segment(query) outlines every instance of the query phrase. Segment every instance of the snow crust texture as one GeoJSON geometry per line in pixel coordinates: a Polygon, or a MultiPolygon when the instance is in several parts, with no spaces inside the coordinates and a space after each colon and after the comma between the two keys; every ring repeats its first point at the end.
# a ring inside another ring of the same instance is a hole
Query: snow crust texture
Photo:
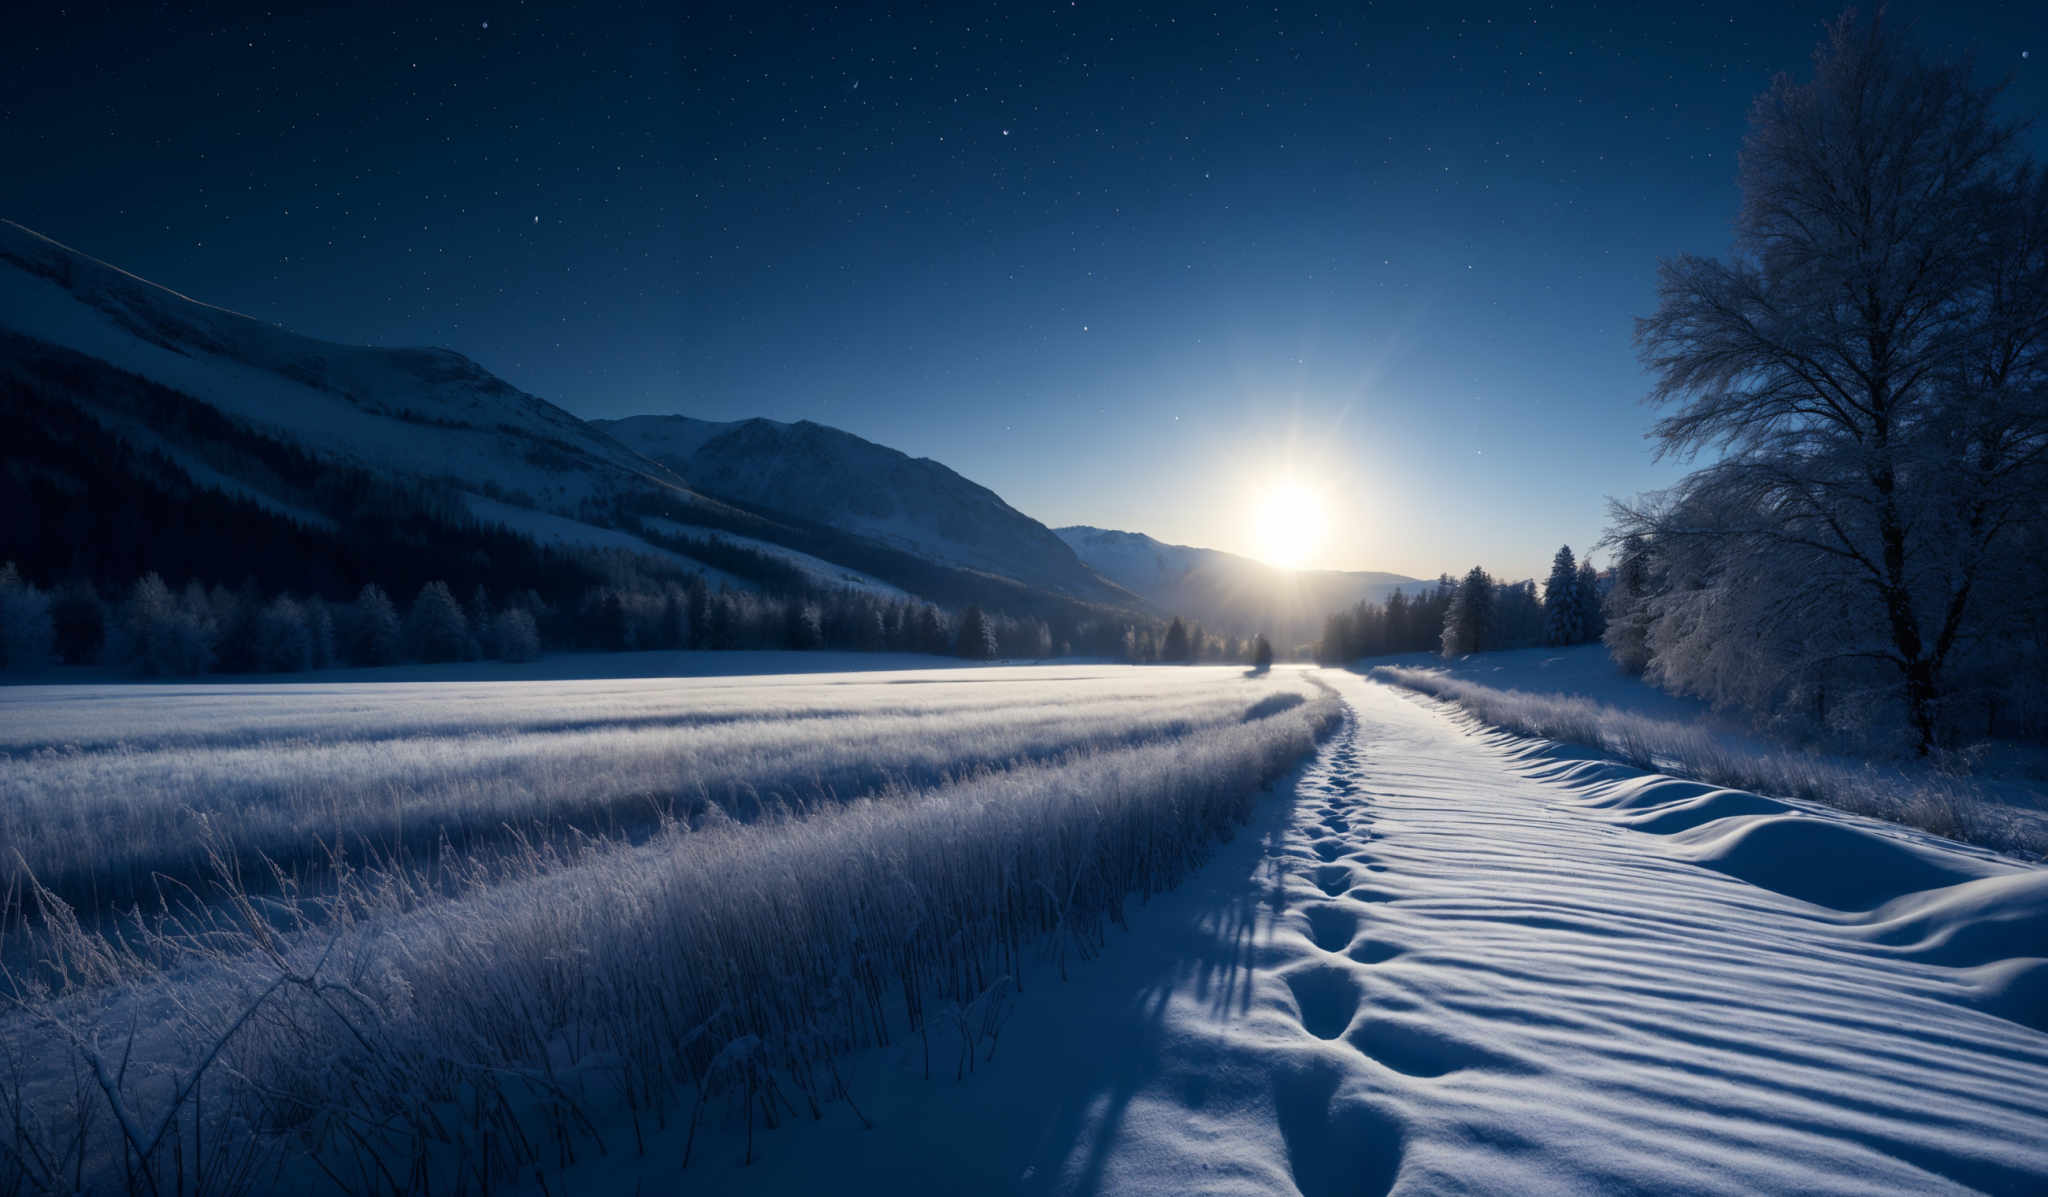
{"type": "Polygon", "coordinates": [[[1194,881],[1132,916],[1131,933],[1069,984],[1020,1005],[994,1066],[965,1086],[888,1101],[871,1133],[827,1122],[796,1127],[755,1168],[705,1175],[713,1190],[783,1192],[855,1176],[858,1192],[968,1184],[1020,1192],[1581,1193],[2048,1192],[2048,1043],[2038,1005],[2048,873],[1898,829],[1560,754],[1557,745],[1484,731],[1360,678],[1327,675],[1353,705],[1352,721],[1251,828],[1194,881]]]}

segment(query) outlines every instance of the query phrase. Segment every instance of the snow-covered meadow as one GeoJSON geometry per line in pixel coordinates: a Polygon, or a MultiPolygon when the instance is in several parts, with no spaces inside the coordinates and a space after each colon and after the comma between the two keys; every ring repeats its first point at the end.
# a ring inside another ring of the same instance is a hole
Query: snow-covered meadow
{"type": "MultiPolygon", "coordinates": [[[[103,899],[74,918],[18,866],[0,1027],[0,1191],[270,1191],[324,1184],[345,1192],[1273,1192],[2040,1192],[2048,1171],[2048,871],[2013,857],[1819,806],[1647,772],[1587,748],[1492,728],[1451,706],[1344,671],[1062,665],[743,677],[17,688],[0,745],[9,804],[45,800],[38,779],[88,810],[73,836],[145,834],[168,872],[140,910],[103,899]],[[275,873],[233,831],[242,825],[346,852],[275,873]],[[214,795],[205,817],[146,797],[172,784],[187,802],[214,795]]],[[[29,844],[46,862],[83,858],[48,835],[29,844]]]]}
{"type": "Polygon", "coordinates": [[[278,1156],[362,1192],[469,1186],[577,1158],[711,1113],[751,1133],[847,1095],[834,1067],[848,1052],[915,1039],[941,1073],[985,1060],[1032,964],[1057,970],[1096,951],[1126,904],[1176,883],[1248,814],[1252,797],[1338,721],[1341,703],[1304,673],[1079,666],[741,678],[364,685],[26,688],[9,691],[0,800],[10,847],[8,1015],[0,1023],[0,1178],[6,1191],[64,1188],[77,1175],[236,1187],[278,1156]]]}

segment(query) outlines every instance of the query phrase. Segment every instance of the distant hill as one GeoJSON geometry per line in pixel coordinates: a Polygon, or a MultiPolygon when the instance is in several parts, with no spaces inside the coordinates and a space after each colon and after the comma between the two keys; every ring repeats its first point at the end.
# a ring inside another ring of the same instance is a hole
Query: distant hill
{"type": "Polygon", "coordinates": [[[761,510],[789,515],[867,537],[935,561],[1000,574],[1040,588],[1095,602],[1130,603],[1133,596],[1088,568],[1060,536],[1009,506],[995,493],[931,459],[916,458],[837,429],[807,421],[784,423],[762,418],[720,424],[682,416],[645,416],[591,423],[675,474],[696,491],[761,510]]]}
{"type": "Polygon", "coordinates": [[[1078,525],[1054,530],[1093,570],[1162,609],[1201,622],[1207,630],[1240,636],[1263,632],[1282,648],[1317,640],[1326,615],[1366,598],[1382,601],[1396,591],[1435,585],[1402,575],[1376,571],[1290,571],[1220,550],[1168,544],[1143,534],[1078,525]]]}

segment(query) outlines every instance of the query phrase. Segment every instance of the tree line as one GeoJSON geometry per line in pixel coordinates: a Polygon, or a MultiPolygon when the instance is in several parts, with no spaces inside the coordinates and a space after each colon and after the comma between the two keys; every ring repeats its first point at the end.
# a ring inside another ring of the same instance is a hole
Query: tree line
{"type": "MultiPolygon", "coordinates": [[[[250,581],[237,589],[191,581],[176,589],[151,572],[111,599],[81,578],[44,590],[9,563],[0,567],[0,668],[27,672],[55,664],[105,664],[146,676],[293,672],[327,667],[533,659],[545,650],[823,650],[939,654],[978,660],[1039,659],[1065,655],[1125,656],[1133,639],[1156,639],[1150,627],[1106,620],[1062,624],[970,607],[956,615],[922,600],[857,590],[786,596],[708,584],[700,573],[652,587],[591,586],[571,603],[553,603],[532,588],[494,592],[480,584],[460,599],[445,581],[429,581],[403,604],[373,582],[345,601],[304,594],[267,594],[250,581]]],[[[1212,640],[1212,659],[1223,659],[1224,643],[1212,640]]]]}
{"type": "Polygon", "coordinates": [[[1361,600],[1354,608],[1327,616],[1316,656],[1326,664],[1395,653],[1437,652],[1450,657],[1497,649],[1585,643],[1601,638],[1605,625],[1603,604],[1607,581],[1591,562],[1577,563],[1569,546],[1562,546],[1554,558],[1552,570],[1540,595],[1534,581],[1500,582],[1477,564],[1460,579],[1441,574],[1433,588],[1412,594],[1400,589],[1383,601],[1361,600]]]}
{"type": "Polygon", "coordinates": [[[1248,637],[1206,633],[1200,624],[1191,623],[1176,615],[1162,629],[1146,624],[1125,625],[1117,656],[1129,663],[1195,664],[1204,662],[1227,663],[1247,663],[1265,667],[1273,662],[1273,648],[1264,633],[1248,637]]]}

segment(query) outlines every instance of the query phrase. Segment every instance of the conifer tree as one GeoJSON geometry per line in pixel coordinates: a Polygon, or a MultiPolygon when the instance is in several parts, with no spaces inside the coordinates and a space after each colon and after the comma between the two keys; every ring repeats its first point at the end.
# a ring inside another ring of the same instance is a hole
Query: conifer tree
{"type": "Polygon", "coordinates": [[[1182,663],[1191,660],[1187,627],[1177,615],[1172,620],[1168,628],[1160,654],[1163,661],[1171,663],[1182,663]]]}
{"type": "Polygon", "coordinates": [[[1475,565],[1457,585],[1446,610],[1441,640],[1443,654],[1448,657],[1465,655],[1492,647],[1495,588],[1492,579],[1482,567],[1475,565]]]}
{"type": "Polygon", "coordinates": [[[433,663],[457,661],[468,657],[470,644],[466,618],[445,582],[431,581],[424,585],[412,605],[405,624],[406,647],[417,661],[433,663]]]}
{"type": "Polygon", "coordinates": [[[1566,545],[1560,548],[1554,557],[1543,598],[1546,643],[1555,646],[1575,644],[1584,639],[1583,606],[1579,591],[1579,572],[1570,547],[1566,545]]]}
{"type": "Polygon", "coordinates": [[[970,605],[961,617],[956,646],[956,656],[974,660],[992,660],[998,655],[994,627],[978,605],[970,605]]]}
{"type": "Polygon", "coordinates": [[[1601,578],[1589,557],[1581,562],[1578,573],[1575,598],[1577,602],[1579,627],[1578,635],[1571,643],[1583,643],[1601,639],[1605,625],[1601,597],[1601,578]]]}
{"type": "Polygon", "coordinates": [[[382,589],[372,583],[364,585],[353,605],[348,650],[352,663],[373,666],[397,662],[401,649],[401,630],[395,607],[382,589]]]}

